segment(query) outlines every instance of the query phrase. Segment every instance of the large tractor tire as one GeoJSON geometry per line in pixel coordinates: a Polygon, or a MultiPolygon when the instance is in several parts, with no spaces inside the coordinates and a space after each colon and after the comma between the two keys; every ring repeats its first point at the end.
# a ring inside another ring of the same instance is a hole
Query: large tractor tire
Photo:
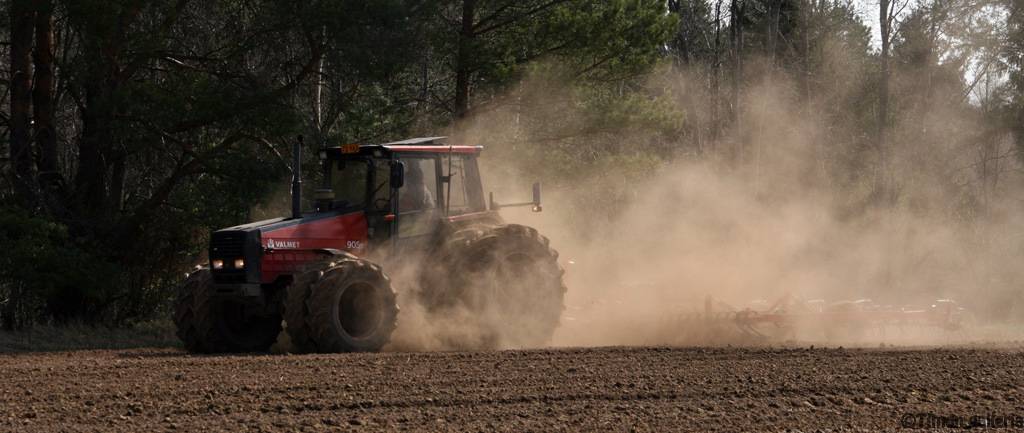
{"type": "Polygon", "coordinates": [[[398,307],[396,303],[396,295],[389,279],[378,265],[350,255],[334,257],[331,262],[314,266],[300,275],[289,289],[286,311],[289,334],[298,350],[308,352],[361,352],[378,351],[388,342],[397,324],[398,307]]]}
{"type": "Polygon", "coordinates": [[[205,352],[195,325],[194,312],[195,294],[210,284],[210,273],[208,269],[198,269],[188,275],[186,279],[179,288],[175,301],[174,320],[176,327],[176,334],[189,352],[205,352]]]}
{"type": "Polygon", "coordinates": [[[179,290],[175,305],[175,322],[177,329],[177,334],[188,351],[197,353],[242,352],[266,352],[275,341],[281,330],[281,316],[259,316],[251,314],[245,305],[228,299],[219,299],[213,296],[213,289],[210,271],[204,268],[190,274],[179,290]]]}
{"type": "Polygon", "coordinates": [[[294,280],[287,288],[284,311],[285,327],[295,352],[300,353],[317,353],[317,346],[313,339],[312,330],[308,321],[310,315],[306,304],[310,294],[312,285],[320,280],[326,270],[336,265],[337,261],[345,259],[357,259],[354,255],[347,253],[342,253],[337,256],[332,256],[324,260],[307,265],[301,272],[297,274],[294,280]]]}
{"type": "Polygon", "coordinates": [[[473,316],[479,332],[487,337],[478,342],[483,348],[540,347],[548,342],[559,324],[564,307],[565,284],[563,280],[564,272],[558,262],[558,253],[549,246],[549,240],[532,228],[514,224],[489,227],[478,227],[461,230],[453,234],[431,263],[423,271],[421,299],[430,311],[442,313],[451,309],[463,309],[473,316]]]}

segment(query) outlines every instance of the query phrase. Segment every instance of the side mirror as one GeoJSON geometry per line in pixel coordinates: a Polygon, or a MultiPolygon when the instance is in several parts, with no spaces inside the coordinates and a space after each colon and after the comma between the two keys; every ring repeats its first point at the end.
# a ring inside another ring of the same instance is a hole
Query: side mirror
{"type": "Polygon", "coordinates": [[[401,188],[404,184],[405,171],[404,168],[404,162],[400,161],[395,161],[397,162],[392,163],[390,170],[390,186],[393,188],[401,188]]]}
{"type": "Polygon", "coordinates": [[[535,182],[532,186],[533,194],[533,203],[532,212],[542,212],[541,197],[541,186],[539,182],[535,182]]]}

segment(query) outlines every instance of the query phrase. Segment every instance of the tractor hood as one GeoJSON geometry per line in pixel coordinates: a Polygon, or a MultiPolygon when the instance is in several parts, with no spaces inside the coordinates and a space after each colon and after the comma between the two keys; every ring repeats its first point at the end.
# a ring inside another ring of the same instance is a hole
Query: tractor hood
{"type": "Polygon", "coordinates": [[[210,264],[215,282],[223,284],[259,283],[268,284],[296,272],[305,264],[330,250],[347,251],[359,254],[365,249],[368,238],[368,226],[365,214],[361,211],[348,210],[307,215],[301,218],[277,218],[240,225],[218,230],[212,234],[210,246],[210,264]]]}

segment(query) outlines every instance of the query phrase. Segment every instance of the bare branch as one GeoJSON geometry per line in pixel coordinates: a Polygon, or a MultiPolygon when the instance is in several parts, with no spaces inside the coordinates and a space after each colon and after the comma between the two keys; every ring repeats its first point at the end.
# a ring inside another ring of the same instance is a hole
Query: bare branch
{"type": "Polygon", "coordinates": [[[518,3],[518,0],[513,0],[503,5],[498,8],[490,15],[486,17],[480,19],[473,27],[478,27],[483,26],[491,21],[495,20],[505,11],[514,6],[518,3]]]}
{"type": "Polygon", "coordinates": [[[282,86],[265,93],[257,95],[247,101],[239,101],[235,109],[203,118],[181,121],[168,130],[172,133],[178,133],[205,126],[218,122],[237,117],[259,105],[260,101],[276,100],[289,92],[300,84],[315,71],[319,58],[323,55],[325,47],[318,43],[313,45],[310,58],[298,73],[282,86]]]}
{"type": "Polygon", "coordinates": [[[187,163],[183,163],[184,157],[180,160],[175,168],[169,176],[157,187],[152,195],[148,199],[135,209],[134,216],[135,222],[138,223],[147,218],[153,211],[167,200],[173,190],[185,177],[194,173],[203,165],[208,165],[204,160],[245,138],[245,136],[238,134],[234,134],[227,137],[211,149],[201,155],[194,155],[187,163]]]}
{"type": "Polygon", "coordinates": [[[483,28],[478,30],[474,28],[473,36],[479,36],[512,24],[516,22],[529,17],[557,5],[571,1],[572,0],[552,0],[527,11],[518,16],[511,18],[505,20],[483,28]]]}
{"type": "Polygon", "coordinates": [[[889,7],[889,14],[887,20],[890,26],[893,26],[896,17],[899,16],[908,5],[910,0],[904,0],[901,5],[897,0],[889,7]]]}
{"type": "Polygon", "coordinates": [[[961,103],[966,102],[972,92],[977,85],[987,74],[990,67],[996,60],[990,60],[984,64],[980,72],[976,74],[972,81],[962,93],[961,99],[961,103]]]}
{"type": "Polygon", "coordinates": [[[282,163],[289,171],[293,172],[294,170],[288,159],[284,157],[282,153],[278,150],[276,146],[264,137],[258,137],[248,134],[243,135],[245,138],[260,144],[269,149],[282,163]]]}
{"type": "MultiPolygon", "coordinates": [[[[189,0],[178,0],[177,2],[161,23],[157,31],[150,35],[150,39],[148,45],[152,47],[157,45],[167,34],[180,16],[189,0]]],[[[138,69],[144,64],[151,59],[153,54],[159,52],[155,48],[146,52],[150,55],[137,55],[129,65],[125,67],[121,74],[121,79],[127,79],[133,76],[138,69]]]]}

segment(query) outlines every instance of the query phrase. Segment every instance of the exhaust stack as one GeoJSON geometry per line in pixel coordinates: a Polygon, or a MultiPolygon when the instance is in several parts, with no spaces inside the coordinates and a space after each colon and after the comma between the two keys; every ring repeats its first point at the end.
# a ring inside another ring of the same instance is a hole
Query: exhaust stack
{"type": "Polygon", "coordinates": [[[302,182],[301,167],[301,156],[303,140],[302,135],[299,135],[293,146],[292,183],[292,218],[302,218],[301,203],[301,186],[302,182]]]}

